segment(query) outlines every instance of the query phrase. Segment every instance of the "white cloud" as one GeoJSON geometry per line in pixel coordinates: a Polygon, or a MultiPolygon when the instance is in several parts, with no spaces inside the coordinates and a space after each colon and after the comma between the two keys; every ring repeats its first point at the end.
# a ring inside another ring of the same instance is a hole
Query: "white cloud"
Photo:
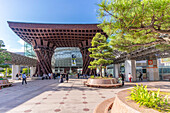
{"type": "Polygon", "coordinates": [[[17,42],[20,43],[22,45],[24,45],[24,41],[21,39],[17,42]]]}
{"type": "Polygon", "coordinates": [[[20,49],[12,48],[9,46],[11,45],[7,45],[6,44],[5,49],[7,49],[7,51],[14,52],[24,52],[24,47],[18,48],[20,49]]]}
{"type": "Polygon", "coordinates": [[[6,44],[4,48],[5,49],[7,49],[7,51],[14,52],[24,52],[24,42],[21,38],[18,42],[17,40],[18,43],[22,45],[23,46],[18,47],[14,47],[16,48],[9,46],[11,45],[6,44]]]}

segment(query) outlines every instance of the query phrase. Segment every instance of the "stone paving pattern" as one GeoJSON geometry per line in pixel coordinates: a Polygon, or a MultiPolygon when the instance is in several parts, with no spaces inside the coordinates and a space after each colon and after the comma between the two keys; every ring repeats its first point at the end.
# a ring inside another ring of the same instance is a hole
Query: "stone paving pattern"
{"type": "MultiPolygon", "coordinates": [[[[42,80],[28,81],[28,85],[23,85],[22,86],[20,82],[14,84],[14,86],[0,90],[0,113],[6,113],[4,112],[11,113],[56,113],[54,112],[61,113],[92,113],[96,106],[106,99],[108,99],[116,96],[117,93],[121,90],[123,90],[131,87],[136,83],[126,83],[126,86],[119,88],[111,88],[107,89],[99,88],[92,88],[84,86],[83,83],[84,79],[70,79],[68,83],[64,82],[65,83],[58,83],[58,79],[56,80],[42,80]]],[[[158,86],[163,88],[164,89],[169,91],[170,82],[144,82],[144,84],[148,84],[159,87],[158,86]]]]}

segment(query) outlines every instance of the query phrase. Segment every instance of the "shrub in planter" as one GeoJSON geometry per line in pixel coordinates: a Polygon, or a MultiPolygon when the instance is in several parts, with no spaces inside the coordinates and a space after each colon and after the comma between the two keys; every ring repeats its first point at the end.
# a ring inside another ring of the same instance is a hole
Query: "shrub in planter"
{"type": "Polygon", "coordinates": [[[93,75],[91,75],[90,78],[94,79],[96,77],[93,75]]]}
{"type": "Polygon", "coordinates": [[[96,77],[93,75],[91,75],[90,78],[93,79],[114,79],[111,77],[97,77],[96,75],[96,77]]]}
{"type": "Polygon", "coordinates": [[[138,102],[140,106],[145,106],[151,108],[153,108],[159,111],[166,111],[170,112],[170,104],[168,102],[168,95],[164,96],[161,96],[160,94],[160,90],[159,88],[157,92],[152,91],[148,91],[147,89],[147,85],[145,86],[141,85],[140,87],[138,84],[132,89],[129,90],[131,90],[130,95],[128,98],[137,102],[137,104],[138,102]]]}

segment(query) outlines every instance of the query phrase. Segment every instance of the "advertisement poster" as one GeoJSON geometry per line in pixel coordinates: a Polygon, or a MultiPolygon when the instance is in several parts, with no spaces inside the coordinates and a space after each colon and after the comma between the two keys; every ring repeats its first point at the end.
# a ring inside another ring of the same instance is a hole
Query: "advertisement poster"
{"type": "Polygon", "coordinates": [[[72,66],[76,66],[76,55],[74,54],[72,54],[72,61],[71,59],[72,63],[71,61],[72,65],[72,66]]]}

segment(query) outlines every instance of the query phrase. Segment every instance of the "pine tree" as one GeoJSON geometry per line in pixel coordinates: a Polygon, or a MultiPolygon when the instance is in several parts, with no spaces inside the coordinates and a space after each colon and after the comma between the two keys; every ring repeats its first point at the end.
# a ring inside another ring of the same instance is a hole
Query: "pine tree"
{"type": "Polygon", "coordinates": [[[95,37],[93,37],[91,44],[92,44],[92,48],[87,49],[89,50],[90,53],[91,51],[90,57],[95,59],[89,63],[92,65],[87,67],[90,68],[94,68],[92,69],[99,68],[100,72],[100,77],[102,77],[102,69],[104,66],[113,62],[112,58],[114,58],[113,54],[112,53],[113,51],[109,45],[105,36],[103,35],[100,34],[102,33],[96,33],[95,37]]]}
{"type": "Polygon", "coordinates": [[[99,26],[100,27],[104,30],[111,39],[110,44],[112,45],[114,49],[116,49],[120,51],[130,52],[137,49],[142,47],[146,47],[154,45],[158,47],[163,48],[170,49],[170,0],[104,0],[97,6],[99,6],[98,15],[102,22],[99,26]]]}

